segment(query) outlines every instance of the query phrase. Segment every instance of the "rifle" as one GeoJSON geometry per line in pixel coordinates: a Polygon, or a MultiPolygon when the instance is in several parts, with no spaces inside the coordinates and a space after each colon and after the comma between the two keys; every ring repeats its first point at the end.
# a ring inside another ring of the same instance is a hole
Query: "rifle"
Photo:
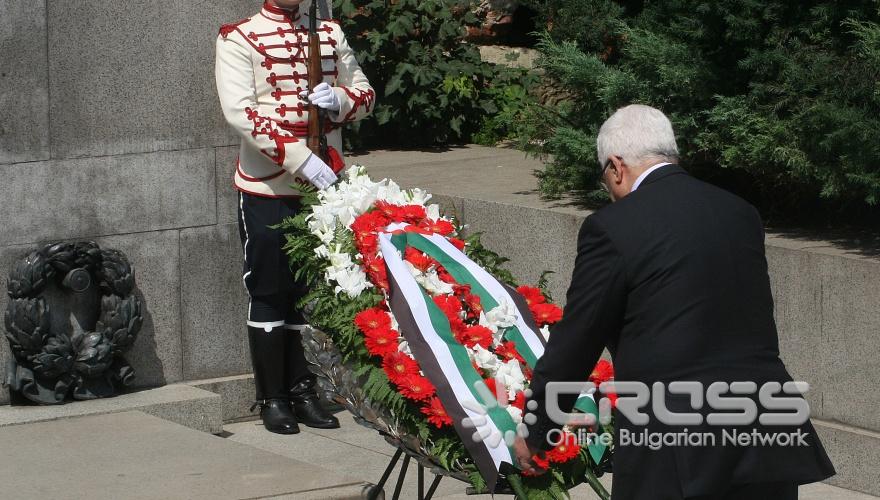
{"type": "MultiPolygon", "coordinates": [[[[308,64],[308,84],[310,92],[323,81],[323,73],[320,38],[317,29],[317,0],[312,0],[309,11],[308,64]]],[[[307,145],[309,149],[326,163],[330,164],[327,148],[327,141],[325,131],[325,119],[324,110],[313,104],[308,105],[308,134],[307,145]]]]}

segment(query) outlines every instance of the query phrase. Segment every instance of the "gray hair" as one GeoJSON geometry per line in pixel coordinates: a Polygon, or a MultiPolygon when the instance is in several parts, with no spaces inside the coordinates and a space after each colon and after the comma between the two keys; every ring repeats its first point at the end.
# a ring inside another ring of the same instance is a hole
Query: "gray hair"
{"type": "Polygon", "coordinates": [[[678,150],[671,122],[660,110],[645,105],[633,104],[619,109],[603,123],[597,138],[597,154],[600,165],[604,165],[610,155],[620,156],[627,165],[635,166],[648,159],[672,162],[678,162],[678,150]]]}

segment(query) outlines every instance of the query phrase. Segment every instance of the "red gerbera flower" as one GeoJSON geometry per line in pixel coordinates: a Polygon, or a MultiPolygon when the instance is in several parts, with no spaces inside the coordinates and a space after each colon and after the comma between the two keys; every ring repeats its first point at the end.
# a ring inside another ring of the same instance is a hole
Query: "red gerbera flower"
{"type": "Polygon", "coordinates": [[[542,291],[538,288],[526,286],[521,286],[516,289],[525,299],[530,307],[537,304],[541,304],[546,302],[546,299],[542,291]]]}
{"type": "Polygon", "coordinates": [[[428,422],[440,428],[454,424],[451,418],[447,413],[440,400],[436,396],[429,400],[431,401],[420,409],[422,413],[428,416],[428,422]]]}
{"type": "Polygon", "coordinates": [[[371,281],[376,285],[382,289],[388,291],[390,288],[387,275],[387,271],[383,257],[374,257],[372,258],[364,258],[363,265],[371,281]]]}
{"type": "Polygon", "coordinates": [[[445,236],[453,233],[455,229],[452,223],[448,221],[440,219],[441,220],[435,220],[425,219],[420,225],[421,227],[430,231],[434,233],[440,234],[445,236]]]}
{"type": "Polygon", "coordinates": [[[447,316],[450,324],[450,328],[459,343],[463,343],[458,337],[464,333],[468,326],[462,319],[457,316],[447,316]]]}
{"type": "Polygon", "coordinates": [[[375,204],[376,211],[380,213],[386,218],[394,222],[402,222],[404,219],[404,214],[403,207],[382,200],[378,200],[375,204]]]}
{"type": "Polygon", "coordinates": [[[407,247],[403,258],[416,268],[422,271],[427,271],[432,264],[432,260],[422,252],[412,247],[407,247]]]}
{"type": "Polygon", "coordinates": [[[524,391],[519,391],[515,396],[515,398],[511,405],[519,409],[523,412],[525,412],[525,408],[526,400],[524,391]]]}
{"type": "Polygon", "coordinates": [[[372,232],[355,233],[355,240],[358,251],[365,256],[375,256],[378,250],[378,234],[372,232]]]}
{"type": "Polygon", "coordinates": [[[367,334],[372,331],[383,328],[390,328],[391,324],[391,318],[385,310],[378,308],[371,308],[360,312],[356,315],[354,321],[356,325],[363,333],[367,334]]]}
{"type": "Polygon", "coordinates": [[[597,386],[606,381],[613,379],[614,375],[613,365],[608,360],[600,359],[589,376],[589,380],[596,384],[597,386]]]}
{"type": "Polygon", "coordinates": [[[355,234],[357,235],[373,233],[380,229],[385,227],[391,222],[384,212],[377,210],[372,210],[374,211],[367,212],[357,217],[350,227],[355,234]]]}
{"type": "Polygon", "coordinates": [[[398,339],[399,335],[397,331],[387,327],[381,327],[365,333],[365,344],[370,354],[374,356],[383,356],[397,351],[399,346],[398,339]]]}
{"type": "Polygon", "coordinates": [[[438,276],[442,281],[451,284],[457,283],[456,282],[455,278],[444,269],[443,270],[442,266],[437,269],[438,276]]]}
{"type": "MultiPolygon", "coordinates": [[[[550,465],[549,461],[545,458],[541,458],[538,454],[532,456],[532,460],[538,470],[539,469],[545,470],[549,469],[550,465]]],[[[523,471],[523,476],[536,476],[540,474],[534,474],[523,471]]]]}
{"type": "Polygon", "coordinates": [[[435,394],[435,389],[428,379],[418,374],[411,374],[406,376],[397,384],[402,395],[407,398],[416,401],[424,401],[429,399],[435,394]]]}
{"type": "Polygon", "coordinates": [[[449,295],[438,295],[433,297],[435,304],[449,317],[458,317],[460,312],[463,310],[460,302],[455,296],[449,295]]]}
{"type": "Polygon", "coordinates": [[[510,360],[515,359],[522,363],[525,363],[525,360],[516,348],[515,344],[511,341],[505,341],[495,348],[495,354],[502,357],[506,360],[510,360]]]}
{"type": "Polygon", "coordinates": [[[470,311],[472,317],[478,317],[483,310],[483,308],[480,297],[478,295],[469,293],[463,296],[463,300],[470,311]]]}
{"type": "Polygon", "coordinates": [[[562,319],[562,309],[555,305],[546,303],[540,303],[529,307],[537,323],[541,326],[549,325],[557,322],[562,319]]]}
{"type": "Polygon", "coordinates": [[[418,205],[406,205],[401,207],[400,207],[403,218],[408,222],[412,224],[418,224],[422,222],[427,216],[426,212],[425,207],[418,205]]]}
{"type": "Polygon", "coordinates": [[[565,463],[577,457],[580,451],[580,446],[578,445],[576,435],[567,432],[561,443],[551,450],[547,452],[546,456],[549,461],[555,463],[565,463]]]}
{"type": "Polygon", "coordinates": [[[464,250],[466,244],[463,240],[457,238],[447,238],[450,243],[461,251],[465,251],[464,250]]]}
{"type": "Polygon", "coordinates": [[[400,385],[407,375],[419,374],[419,366],[417,362],[404,353],[399,351],[394,351],[385,355],[383,359],[383,368],[391,381],[400,385]]]}
{"type": "Polygon", "coordinates": [[[455,335],[457,341],[462,344],[468,347],[473,347],[477,345],[487,348],[491,346],[493,339],[493,332],[489,329],[480,325],[471,325],[473,326],[468,326],[463,330],[455,335]]]}

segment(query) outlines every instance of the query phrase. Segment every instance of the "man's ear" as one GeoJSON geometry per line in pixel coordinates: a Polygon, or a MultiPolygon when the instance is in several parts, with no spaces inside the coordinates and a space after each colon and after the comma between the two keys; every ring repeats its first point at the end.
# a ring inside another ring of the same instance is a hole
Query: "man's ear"
{"type": "Polygon", "coordinates": [[[620,184],[623,180],[623,169],[628,168],[621,157],[611,155],[609,158],[613,165],[611,174],[613,179],[616,184],[620,184]]]}

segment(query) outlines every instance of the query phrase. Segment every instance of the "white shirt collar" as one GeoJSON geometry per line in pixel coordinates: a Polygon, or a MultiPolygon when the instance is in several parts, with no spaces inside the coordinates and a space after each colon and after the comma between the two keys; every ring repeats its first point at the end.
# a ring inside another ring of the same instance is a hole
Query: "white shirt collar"
{"type": "Polygon", "coordinates": [[[636,180],[632,187],[631,192],[636,191],[645,178],[653,172],[658,169],[664,166],[672,164],[668,162],[663,162],[665,163],[660,163],[652,166],[643,172],[636,180]]]}

